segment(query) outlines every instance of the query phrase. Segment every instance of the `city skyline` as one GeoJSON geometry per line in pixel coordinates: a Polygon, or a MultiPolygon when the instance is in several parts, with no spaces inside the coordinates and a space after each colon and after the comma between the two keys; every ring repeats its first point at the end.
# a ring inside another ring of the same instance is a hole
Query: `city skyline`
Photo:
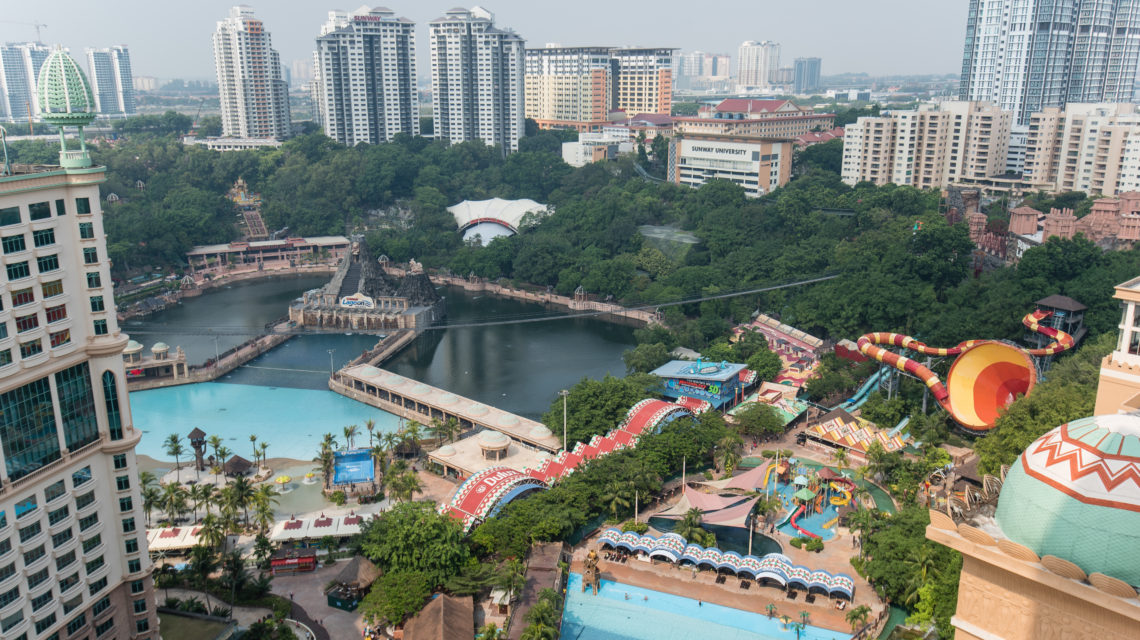
{"type": "MultiPolygon", "coordinates": [[[[745,40],[771,40],[781,43],[781,58],[818,57],[824,59],[826,75],[862,71],[872,75],[957,73],[961,67],[962,43],[966,26],[967,2],[924,5],[920,12],[903,0],[874,0],[865,11],[843,13],[843,20],[826,19],[837,11],[847,11],[849,5],[817,0],[788,6],[731,1],[706,17],[689,16],[682,20],[668,18],[677,12],[657,11],[658,19],[647,20],[641,5],[581,2],[576,11],[557,15],[519,0],[500,0],[462,3],[464,8],[480,5],[495,14],[496,23],[517,31],[529,47],[540,47],[551,41],[566,46],[615,46],[676,47],[682,49],[734,54],[745,40]],[[900,28],[900,20],[884,21],[881,17],[892,13],[913,21],[913,29],[900,28]],[[930,24],[941,25],[935,30],[922,28],[930,24]],[[920,48],[924,55],[908,54],[920,48]],[[718,19],[731,13],[733,20],[718,19]],[[599,21],[599,12],[610,17],[599,21]]],[[[177,29],[139,29],[140,20],[121,20],[122,15],[144,16],[143,27],[153,18],[155,27],[163,17],[152,4],[131,0],[108,0],[97,5],[71,0],[59,3],[68,22],[56,22],[40,8],[26,4],[10,7],[0,28],[1,42],[36,41],[36,30],[29,23],[48,23],[41,33],[44,44],[61,44],[76,54],[88,47],[124,44],[131,48],[133,72],[137,76],[192,79],[214,79],[210,32],[235,3],[230,0],[212,0],[179,8],[177,29]]],[[[331,10],[355,10],[359,5],[288,2],[249,3],[274,36],[274,44],[286,66],[298,59],[312,60],[313,40],[331,10]]],[[[421,78],[428,76],[426,25],[456,4],[373,2],[370,6],[384,6],[418,23],[417,65],[421,78]]]]}

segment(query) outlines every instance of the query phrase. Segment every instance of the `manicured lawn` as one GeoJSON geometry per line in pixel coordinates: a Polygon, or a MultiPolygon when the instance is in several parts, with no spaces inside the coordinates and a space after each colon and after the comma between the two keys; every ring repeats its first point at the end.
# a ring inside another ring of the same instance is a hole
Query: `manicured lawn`
{"type": "Polygon", "coordinates": [[[161,633],[163,640],[214,640],[230,625],[226,623],[209,621],[163,613],[158,614],[161,627],[161,633]]]}

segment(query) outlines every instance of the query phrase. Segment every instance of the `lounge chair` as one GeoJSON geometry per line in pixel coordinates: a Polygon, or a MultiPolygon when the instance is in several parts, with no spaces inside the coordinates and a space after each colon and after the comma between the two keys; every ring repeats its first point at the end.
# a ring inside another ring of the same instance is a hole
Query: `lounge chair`
{"type": "Polygon", "coordinates": [[[797,598],[798,592],[794,590],[789,590],[788,594],[787,599],[791,600],[795,600],[797,598]]]}
{"type": "Polygon", "coordinates": [[[750,588],[751,584],[751,582],[747,580],[742,580],[740,584],[740,588],[746,590],[750,588]]]}
{"type": "Polygon", "coordinates": [[[805,602],[809,604],[813,604],[815,601],[815,595],[810,593],[805,596],[805,602]]]}

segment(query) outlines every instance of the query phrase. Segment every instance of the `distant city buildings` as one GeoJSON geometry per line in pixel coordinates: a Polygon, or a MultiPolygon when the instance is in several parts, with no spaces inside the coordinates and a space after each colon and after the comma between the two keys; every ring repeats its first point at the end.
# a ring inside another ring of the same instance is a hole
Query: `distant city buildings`
{"type": "Polygon", "coordinates": [[[842,168],[842,180],[851,185],[865,181],[881,185],[890,183],[925,188],[942,188],[949,184],[987,178],[1005,173],[1013,114],[990,103],[963,101],[953,101],[934,105],[923,105],[916,110],[886,112],[877,117],[862,117],[845,129],[842,168]]]}
{"type": "Polygon", "coordinates": [[[1063,3],[1050,0],[970,0],[959,94],[960,100],[989,101],[1012,113],[1016,124],[1027,124],[1031,115],[1047,107],[1061,107],[1067,102],[1130,102],[1132,98],[1140,51],[1140,4],[1125,0],[1071,0],[1063,3]]]}
{"type": "Polygon", "coordinates": [[[671,48],[624,48],[611,50],[611,54],[616,75],[615,86],[615,107],[628,114],[648,113],[669,115],[671,111],[673,87],[672,68],[672,59],[675,49],[671,48]]]}
{"type": "Polygon", "coordinates": [[[0,45],[0,116],[5,120],[17,122],[36,119],[39,112],[36,91],[38,76],[41,68],[51,51],[50,47],[37,43],[12,43],[0,45]]]}
{"type": "Polygon", "coordinates": [[[610,113],[615,107],[614,72],[610,47],[564,47],[548,45],[539,49],[527,49],[525,55],[525,116],[534,120],[543,129],[561,128],[582,131],[596,131],[609,122],[610,113]]]}
{"type": "Polygon", "coordinates": [[[699,91],[710,90],[727,90],[732,79],[731,68],[731,58],[728,54],[708,53],[700,51],[694,51],[677,55],[678,63],[674,65],[678,72],[674,79],[675,89],[699,91]]]}
{"type": "Polygon", "coordinates": [[[772,77],[779,67],[780,45],[774,42],[766,41],[745,41],[738,50],[737,91],[743,91],[754,90],[765,91],[770,89],[772,77]]]}
{"type": "Polygon", "coordinates": [[[85,51],[90,75],[90,79],[97,109],[100,114],[125,116],[137,113],[134,85],[128,48],[124,44],[108,48],[89,48],[85,51]]]}
{"type": "Polygon", "coordinates": [[[326,135],[349,147],[364,142],[373,144],[390,141],[396,134],[418,135],[420,131],[415,68],[415,24],[407,18],[398,17],[390,9],[362,7],[353,13],[332,11],[316,42],[313,94],[318,119],[326,135]]]}
{"type": "Polygon", "coordinates": [[[1026,153],[1024,163],[1024,181],[1032,187],[1049,191],[1081,191],[1092,194],[1114,195],[1119,192],[1140,190],[1140,117],[1135,104],[1085,104],[1071,103],[1062,108],[1050,107],[1031,115],[1028,128],[1026,153]]]}
{"type": "Polygon", "coordinates": [[[132,80],[135,91],[138,92],[155,91],[158,87],[158,79],[152,76],[133,76],[132,80]]]}
{"type": "Polygon", "coordinates": [[[250,6],[234,6],[226,19],[218,22],[213,39],[223,132],[224,137],[282,140],[291,135],[290,110],[287,85],[281,76],[281,66],[278,53],[271,45],[271,37],[261,20],[256,19],[250,6]]]}
{"type": "Polygon", "coordinates": [[[291,87],[308,88],[314,77],[314,61],[306,59],[297,59],[292,62],[291,67],[291,87]]]}
{"type": "Polygon", "coordinates": [[[524,135],[524,40],[513,32],[495,26],[493,13],[476,6],[471,10],[453,9],[429,24],[433,116],[435,137],[455,143],[478,139],[489,145],[501,146],[504,151],[517,151],[519,138],[524,135]]]}
{"type": "Polygon", "coordinates": [[[793,92],[796,94],[805,94],[819,91],[820,87],[821,63],[821,58],[796,58],[794,62],[794,71],[793,92]]]}

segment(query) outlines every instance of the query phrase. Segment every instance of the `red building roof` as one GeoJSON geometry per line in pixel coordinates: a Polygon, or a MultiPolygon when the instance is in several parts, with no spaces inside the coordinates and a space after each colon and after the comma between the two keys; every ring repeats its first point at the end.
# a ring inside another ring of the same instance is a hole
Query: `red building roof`
{"type": "MultiPolygon", "coordinates": [[[[787,100],[763,100],[731,98],[724,100],[716,106],[716,111],[721,112],[740,112],[751,113],[774,112],[791,102],[787,100]]],[[[792,106],[799,110],[798,106],[792,104],[792,106]]]]}

